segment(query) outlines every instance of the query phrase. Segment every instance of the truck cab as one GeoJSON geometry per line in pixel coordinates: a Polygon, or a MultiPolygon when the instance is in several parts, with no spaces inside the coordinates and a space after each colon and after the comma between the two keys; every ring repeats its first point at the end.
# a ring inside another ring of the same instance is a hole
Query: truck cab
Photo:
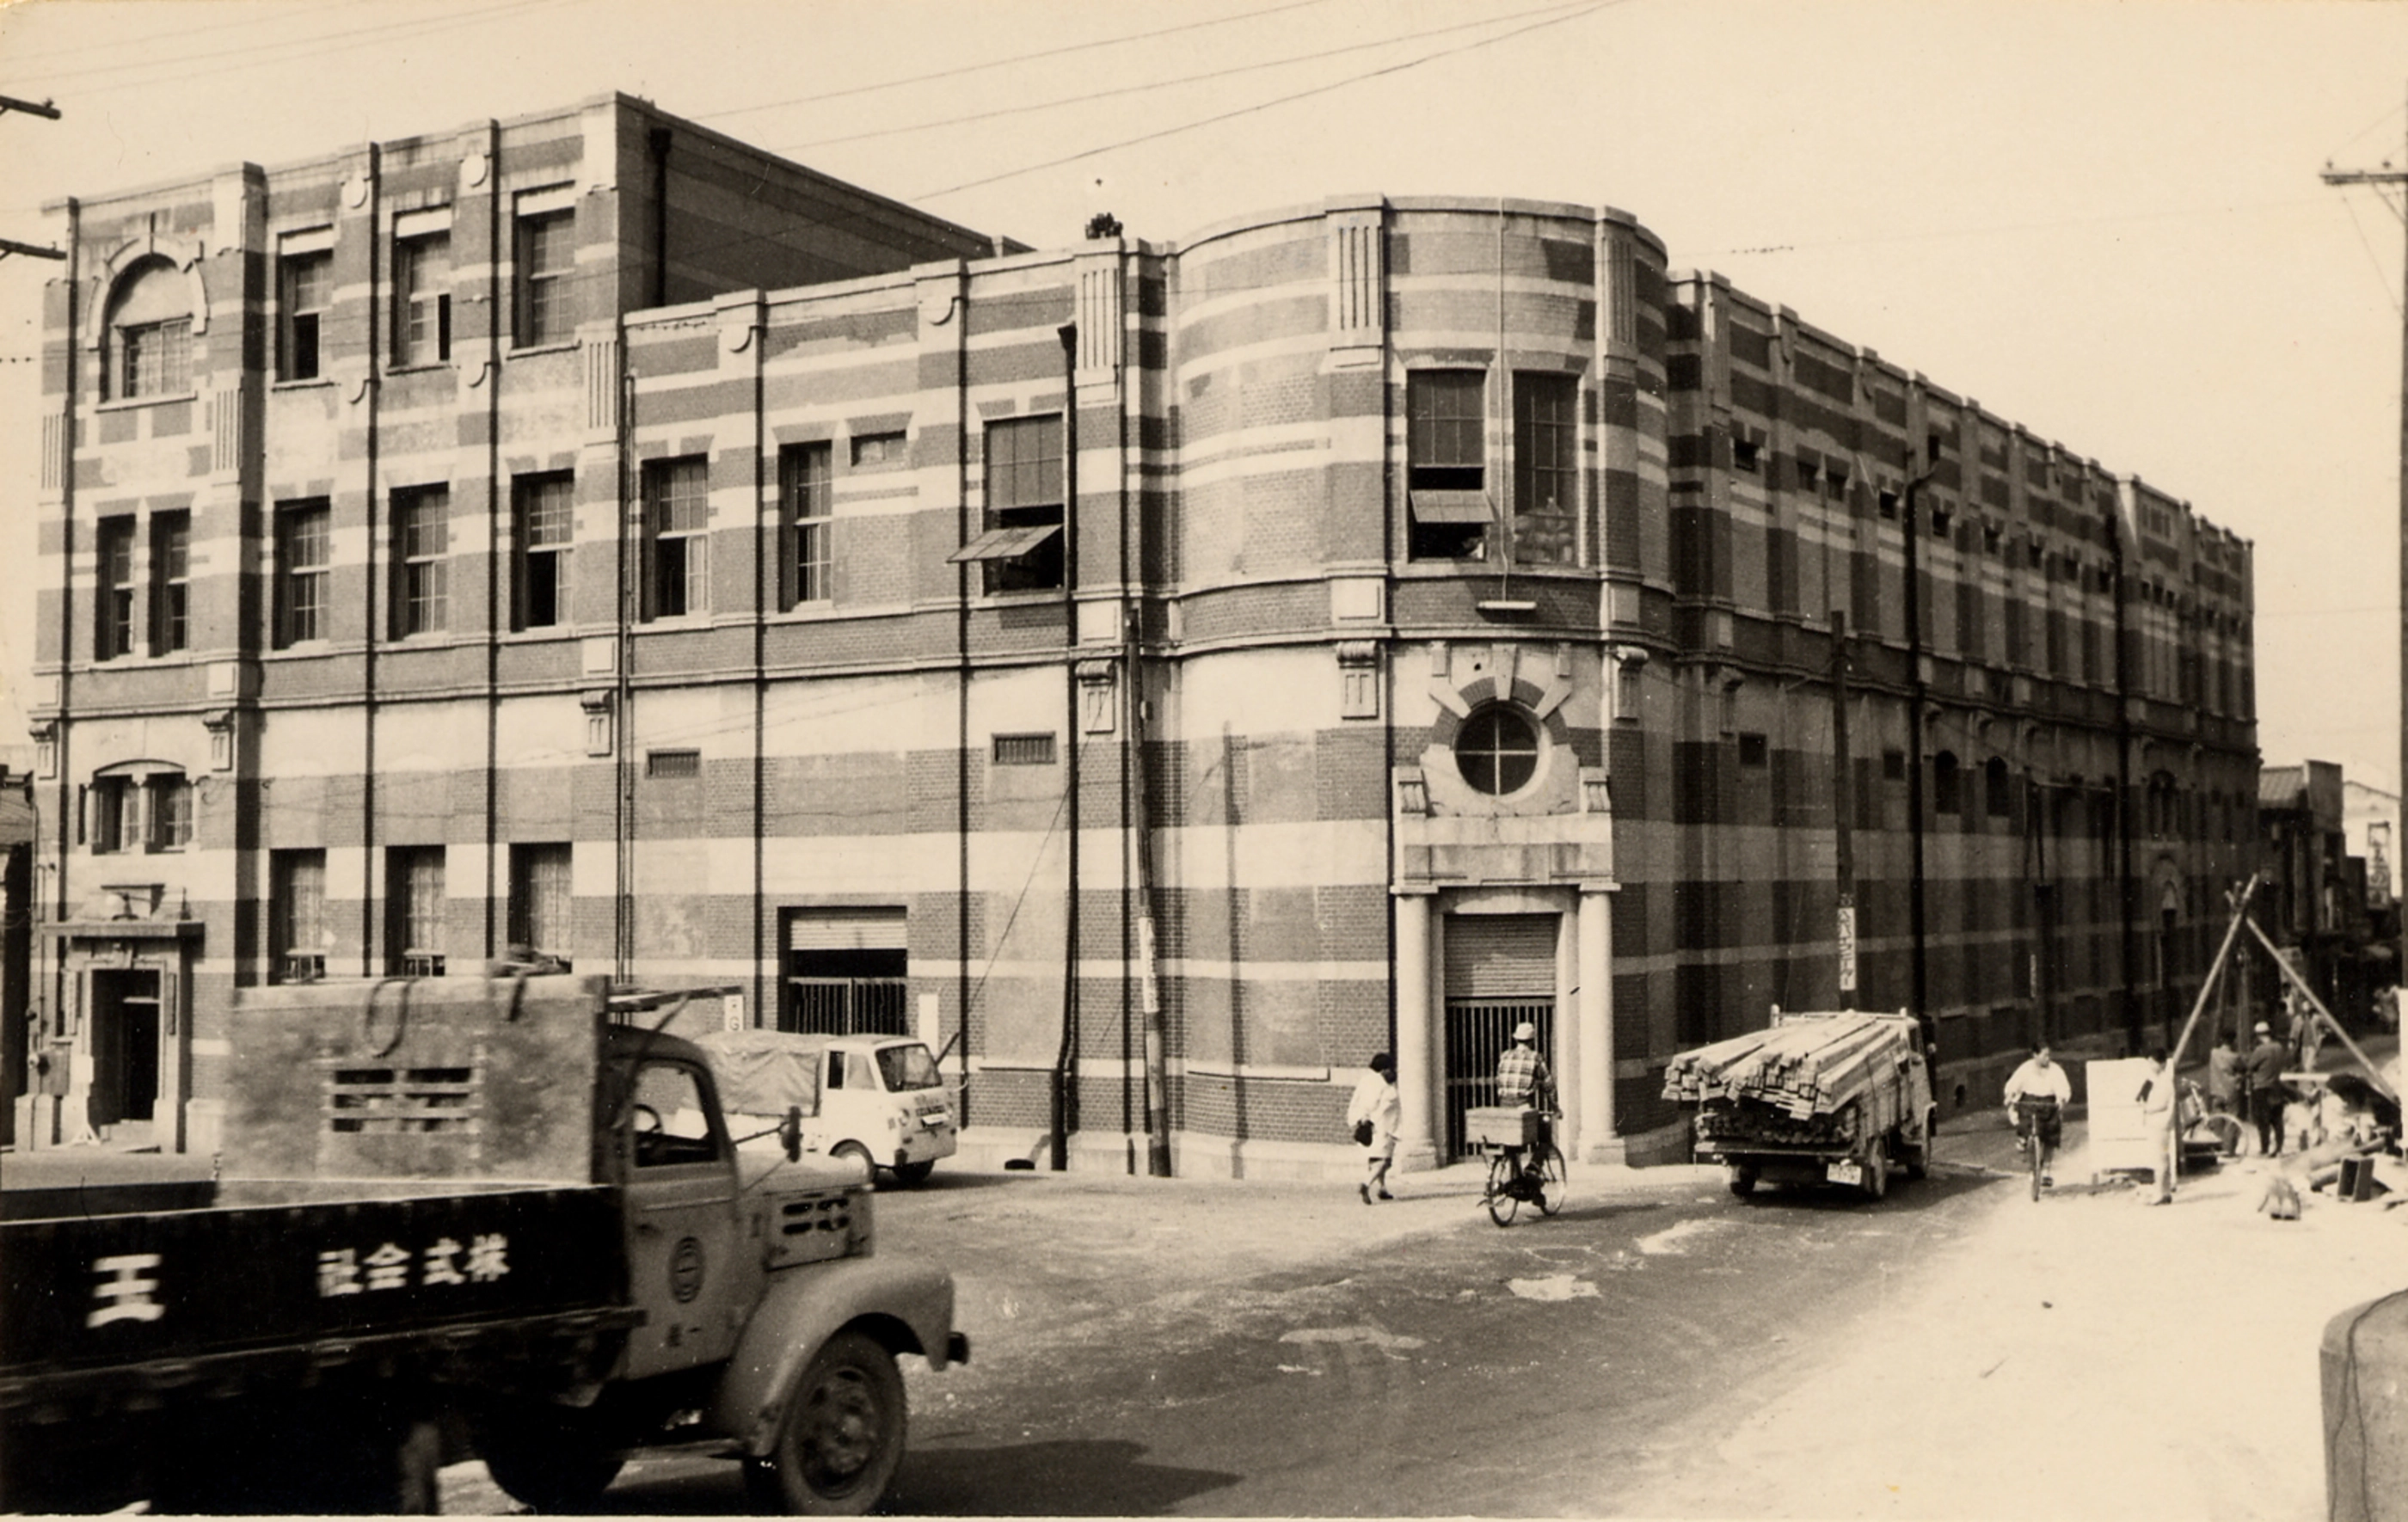
{"type": "Polygon", "coordinates": [[[906,1185],[924,1182],[939,1160],[958,1150],[958,1117],[953,1090],[945,1083],[925,1043],[907,1036],[846,1036],[745,1029],[703,1033],[695,1039],[712,1067],[732,1120],[740,1129],[759,1131],[791,1108],[800,1113],[802,1149],[869,1171],[886,1168],[906,1185]]]}

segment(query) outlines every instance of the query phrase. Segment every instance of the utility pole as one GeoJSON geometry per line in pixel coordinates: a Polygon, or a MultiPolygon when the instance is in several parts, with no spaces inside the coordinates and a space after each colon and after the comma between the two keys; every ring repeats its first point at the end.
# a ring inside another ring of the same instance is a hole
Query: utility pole
{"type": "Polygon", "coordinates": [[[1854,1009],[1858,981],[1855,859],[1853,846],[1853,774],[1847,714],[1849,658],[1847,618],[1844,610],[1830,610],[1831,634],[1830,668],[1833,738],[1832,791],[1837,883],[1836,939],[1838,988],[1842,1008],[1854,1009]]]}
{"type": "MultiPolygon", "coordinates": [[[[2400,479],[2401,545],[2400,585],[2401,596],[2401,653],[2402,658],[2400,749],[2401,796],[2408,798],[2408,268],[2403,268],[2401,388],[2400,427],[2400,479]]],[[[2404,229],[2408,229],[2408,170],[2386,159],[2375,169],[2341,170],[2328,164],[2320,178],[2331,186],[2367,185],[2375,186],[2378,198],[2401,220],[2404,229]],[[2402,193],[2401,204],[2394,205],[2385,187],[2398,187],[2402,193]]],[[[2408,953],[2408,916],[2403,916],[2403,953],[2408,953]]]]}
{"type": "MultiPolygon", "coordinates": [[[[54,248],[44,248],[0,237],[0,260],[13,254],[54,260],[64,260],[65,251],[54,248]]],[[[36,103],[6,95],[0,95],[0,115],[13,109],[54,121],[59,120],[61,113],[50,100],[36,103]]]]}

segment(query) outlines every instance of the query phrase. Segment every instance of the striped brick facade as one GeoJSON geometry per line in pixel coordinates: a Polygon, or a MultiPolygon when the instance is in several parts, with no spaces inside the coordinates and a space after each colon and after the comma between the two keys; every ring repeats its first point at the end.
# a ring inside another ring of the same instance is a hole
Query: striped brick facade
{"type": "Polygon", "coordinates": [[[208,1148],[227,989],[291,975],[292,873],[322,884],[316,951],[328,976],[403,973],[428,936],[456,974],[537,927],[580,972],[742,989],[749,1021],[810,1020],[793,947],[851,945],[901,980],[896,1021],[946,1050],[975,1146],[1027,1156],[1057,1133],[1081,1166],[1146,1166],[1151,1102],[1179,1170],[1265,1176],[1341,1164],[1340,1113],[1366,1055],[1398,1053],[1410,1162],[1443,1160],[1476,1066],[1465,1036],[1509,1008],[1545,1012],[1573,1138],[1589,1158],[1669,1156],[1680,1143],[1657,1075],[1680,1047],[1837,999],[1838,824],[1852,840],[1860,1005],[1908,1004],[1920,979],[1947,1078],[1983,1104],[2011,1047],[2034,1037],[2116,1047],[2178,1011],[2207,960],[2215,896],[2254,833],[2248,548],[2173,502],[1707,277],[1670,274],[1660,242],[1621,211],[1499,200],[1343,198],[1213,226],[1174,246],[1112,235],[1046,251],[1003,248],[614,97],[580,112],[75,207],[72,276],[53,289],[42,550],[41,749],[51,916],[49,1043],[106,1113],[155,1050],[161,1140],[208,1148]],[[111,301],[161,259],[185,273],[196,316],[189,395],[110,396],[111,301]],[[125,561],[190,513],[190,648],[107,650],[125,561]],[[507,196],[574,211],[578,319],[557,342],[514,343],[528,251],[507,196]],[[448,217],[453,285],[448,360],[394,365],[397,243],[448,217]],[[279,237],[332,227],[323,378],[281,381],[279,237]],[[294,639],[292,579],[323,528],[322,610],[294,639]],[[1845,784],[1834,791],[1833,612],[1847,625],[1845,784]],[[191,783],[190,840],[162,841],[158,823],[179,781],[191,783]],[[724,205],[725,170],[780,187],[748,213],[724,205]],[[425,568],[440,561],[442,617],[420,628],[425,568]],[[439,552],[404,532],[424,510],[447,525],[439,552]]]}

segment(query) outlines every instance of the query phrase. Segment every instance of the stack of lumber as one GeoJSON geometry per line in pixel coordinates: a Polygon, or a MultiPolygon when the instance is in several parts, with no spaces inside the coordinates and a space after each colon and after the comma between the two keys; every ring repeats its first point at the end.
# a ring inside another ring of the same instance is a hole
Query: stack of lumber
{"type": "Polygon", "coordinates": [[[1811,1017],[1792,1017],[1780,1024],[1676,1055],[1666,1070],[1664,1098],[1684,1103],[1749,1100],[1769,1104],[1797,1121],[1831,1113],[1894,1079],[1900,1055],[1913,1050],[1914,1027],[1893,1016],[1850,1013],[1811,1017]]]}

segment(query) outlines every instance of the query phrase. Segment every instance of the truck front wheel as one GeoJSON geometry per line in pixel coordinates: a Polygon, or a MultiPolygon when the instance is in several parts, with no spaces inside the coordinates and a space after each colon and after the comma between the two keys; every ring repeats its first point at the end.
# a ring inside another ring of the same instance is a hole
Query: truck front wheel
{"type": "Polygon", "coordinates": [[[847,1331],[833,1337],[814,1357],[788,1401],[769,1455],[746,1460],[748,1498],[757,1509],[819,1515],[856,1515],[867,1513],[882,1500],[900,1463],[905,1445],[907,1417],[904,1386],[893,1357],[883,1346],[863,1333],[847,1331]]]}
{"type": "Polygon", "coordinates": [[[1888,1139],[1885,1136],[1873,1138],[1868,1146],[1862,1167],[1862,1190],[1871,1200],[1879,1200],[1885,1198],[1888,1190],[1890,1160],[1888,1139]]]}

